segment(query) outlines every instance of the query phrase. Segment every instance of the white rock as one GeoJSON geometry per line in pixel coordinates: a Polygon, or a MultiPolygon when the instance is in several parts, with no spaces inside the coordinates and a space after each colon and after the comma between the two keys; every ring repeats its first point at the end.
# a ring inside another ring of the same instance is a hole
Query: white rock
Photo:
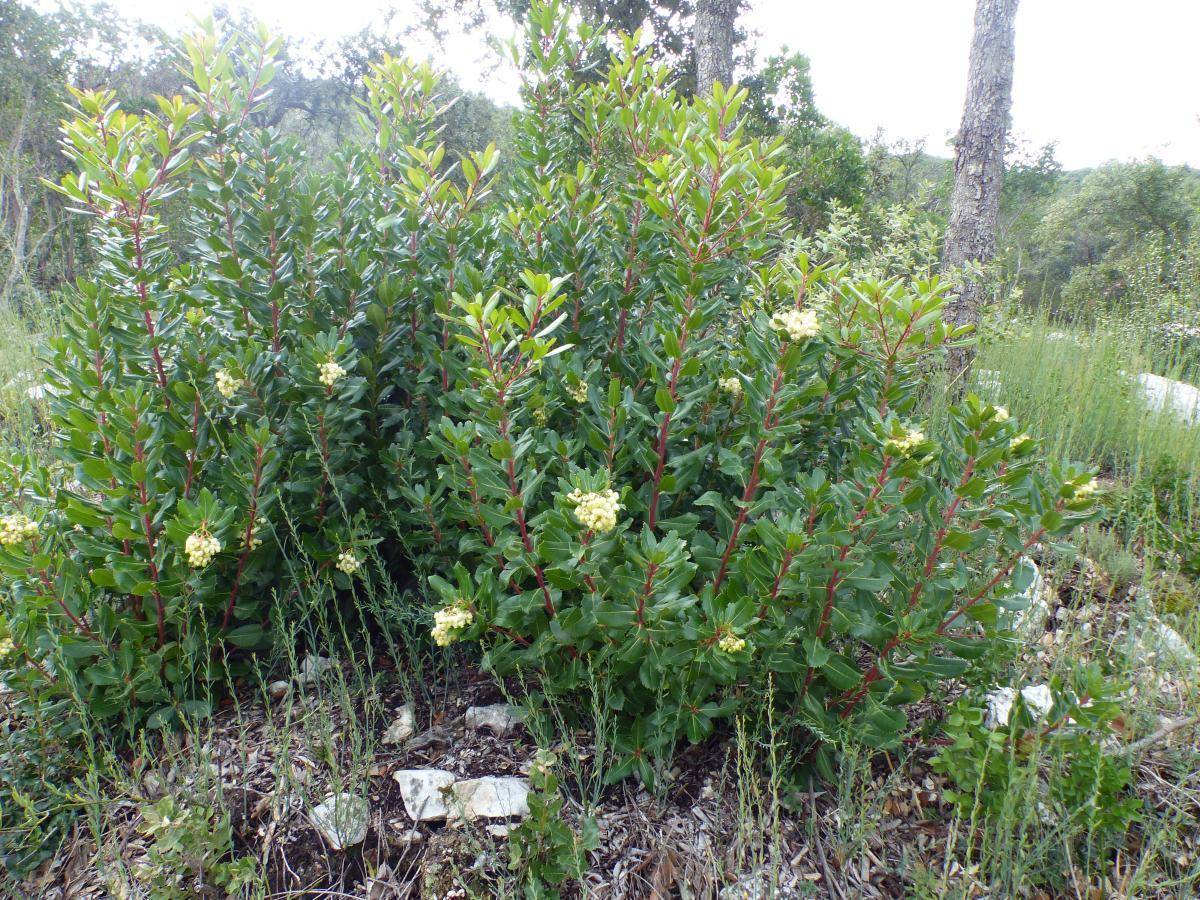
{"type": "Polygon", "coordinates": [[[1048,685],[1041,684],[1024,687],[1021,691],[1021,695],[1027,707],[1039,719],[1047,715],[1053,707],[1053,695],[1048,685]]]}
{"type": "Polygon", "coordinates": [[[1007,724],[1011,715],[1012,706],[1015,701],[1016,691],[1010,687],[996,689],[988,693],[985,698],[986,707],[985,726],[991,730],[1007,724]]]}
{"type": "Polygon", "coordinates": [[[369,806],[366,799],[349,793],[340,793],[329,797],[322,803],[310,811],[309,816],[311,823],[333,849],[338,850],[361,843],[366,838],[369,820],[369,806]]]}
{"type": "Polygon", "coordinates": [[[804,891],[791,884],[785,884],[781,881],[782,873],[763,869],[744,875],[733,884],[727,885],[721,889],[718,895],[719,900],[797,900],[810,894],[804,891]]]}
{"type": "Polygon", "coordinates": [[[396,771],[393,775],[394,780],[398,783],[406,811],[414,821],[427,821],[447,818],[449,811],[446,792],[456,781],[456,776],[447,771],[435,769],[410,769],[396,771]]]}
{"type": "Polygon", "coordinates": [[[1033,579],[1026,590],[1016,598],[1027,605],[1013,614],[1012,621],[1014,630],[1027,639],[1034,640],[1040,636],[1051,613],[1051,599],[1054,591],[1044,580],[1036,563],[1025,557],[1020,564],[1032,568],[1034,573],[1033,579]]]}
{"type": "Polygon", "coordinates": [[[1194,669],[1200,664],[1200,660],[1184,638],[1175,630],[1163,622],[1156,616],[1151,616],[1142,623],[1133,625],[1135,636],[1132,651],[1146,662],[1186,670],[1194,669]]]}
{"type": "Polygon", "coordinates": [[[406,704],[399,709],[396,719],[389,725],[382,738],[383,744],[400,744],[406,741],[414,734],[416,729],[415,716],[415,709],[413,704],[406,704]]]}
{"type": "Polygon", "coordinates": [[[290,684],[288,681],[280,680],[271,683],[268,687],[269,694],[274,699],[278,700],[286,696],[290,688],[290,684]]]}
{"type": "Polygon", "coordinates": [[[512,732],[521,722],[519,714],[510,704],[497,704],[485,706],[475,706],[468,708],[464,718],[466,727],[481,731],[485,729],[492,731],[496,736],[505,736],[512,732]]]}
{"type": "Polygon", "coordinates": [[[1169,411],[1182,421],[1189,424],[1200,424],[1200,388],[1190,384],[1150,373],[1141,373],[1136,377],[1143,400],[1147,407],[1155,411],[1169,411]]]}
{"type": "Polygon", "coordinates": [[[315,654],[308,654],[302,662],[298,674],[298,680],[303,684],[308,684],[317,681],[324,672],[334,665],[334,660],[315,654]]]}
{"type": "Polygon", "coordinates": [[[479,818],[503,818],[529,815],[528,798],[530,790],[528,781],[522,778],[486,776],[456,782],[452,788],[454,814],[468,820],[479,818]]]}
{"type": "MultiPolygon", "coordinates": [[[[1018,692],[1012,687],[1002,687],[989,692],[985,699],[986,705],[985,726],[990,729],[1001,727],[1009,723],[1018,692]]],[[[1020,690],[1020,694],[1028,711],[1038,720],[1048,714],[1053,705],[1053,696],[1047,684],[1028,686],[1020,690]]]]}

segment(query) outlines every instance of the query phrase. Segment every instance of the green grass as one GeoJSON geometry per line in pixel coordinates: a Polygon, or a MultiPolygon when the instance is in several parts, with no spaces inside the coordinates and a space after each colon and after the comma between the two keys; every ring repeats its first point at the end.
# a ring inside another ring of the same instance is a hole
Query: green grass
{"type": "Polygon", "coordinates": [[[45,443],[36,440],[45,405],[43,400],[30,397],[30,389],[41,383],[42,366],[39,358],[47,335],[53,333],[56,326],[52,306],[48,303],[35,307],[30,307],[21,313],[7,305],[0,305],[0,451],[11,449],[33,449],[45,443]]]}
{"type": "Polygon", "coordinates": [[[1200,428],[1186,425],[1169,412],[1151,412],[1140,399],[1133,376],[1151,370],[1177,379],[1181,373],[1177,361],[1158,357],[1148,339],[1135,328],[1108,327],[1083,332],[1043,321],[1019,328],[981,347],[976,364],[976,388],[983,397],[1004,403],[1030,433],[1041,440],[1049,456],[1091,461],[1117,477],[1135,480],[1168,468],[1194,483],[1200,473],[1200,428]]]}

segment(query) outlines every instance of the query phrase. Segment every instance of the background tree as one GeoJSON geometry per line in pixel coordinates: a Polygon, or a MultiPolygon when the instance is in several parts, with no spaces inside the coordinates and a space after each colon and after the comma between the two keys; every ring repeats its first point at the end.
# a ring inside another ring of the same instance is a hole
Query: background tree
{"type": "Polygon", "coordinates": [[[696,0],[695,27],[696,93],[704,94],[710,91],[716,81],[726,86],[732,83],[734,55],[735,21],[741,5],[740,0],[696,0]]]}
{"type": "Polygon", "coordinates": [[[832,122],[817,109],[808,57],[784,47],[780,54],[769,57],[763,66],[740,80],[749,93],[747,108],[751,129],[761,136],[782,138],[787,167],[792,176],[787,189],[788,212],[806,233],[827,225],[832,202],[855,211],[864,204],[869,184],[869,169],[861,142],[848,130],[832,122]]]}
{"type": "MultiPolygon", "coordinates": [[[[1003,179],[1005,146],[1010,119],[1015,38],[1014,22],[1019,0],[978,0],[970,55],[968,90],[961,127],[956,139],[954,170],[955,177],[950,219],[945,238],[944,267],[951,270],[968,262],[986,262],[995,255],[996,227],[1003,179]]],[[[951,314],[957,324],[978,323],[982,286],[967,280],[952,303],[951,314]]],[[[966,349],[955,353],[951,365],[960,370],[971,361],[966,349]]]]}

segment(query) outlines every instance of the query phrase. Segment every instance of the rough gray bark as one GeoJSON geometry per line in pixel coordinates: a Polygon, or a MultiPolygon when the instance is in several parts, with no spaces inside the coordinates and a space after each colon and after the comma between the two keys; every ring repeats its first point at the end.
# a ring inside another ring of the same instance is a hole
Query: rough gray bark
{"type": "MultiPolygon", "coordinates": [[[[961,126],[955,142],[954,181],[951,214],[945,237],[943,269],[950,270],[970,261],[987,262],[995,255],[996,229],[1004,168],[1004,152],[1011,111],[1015,34],[1014,22],[1019,0],[977,0],[970,56],[968,89],[961,126]]],[[[949,318],[960,324],[979,323],[982,285],[969,279],[951,301],[949,318]]],[[[951,362],[958,372],[970,365],[971,355],[960,350],[951,362]]]]}
{"type": "Polygon", "coordinates": [[[733,61],[734,27],[740,0],[697,0],[694,30],[697,79],[696,94],[701,95],[709,93],[715,81],[727,86],[732,83],[733,61]]]}

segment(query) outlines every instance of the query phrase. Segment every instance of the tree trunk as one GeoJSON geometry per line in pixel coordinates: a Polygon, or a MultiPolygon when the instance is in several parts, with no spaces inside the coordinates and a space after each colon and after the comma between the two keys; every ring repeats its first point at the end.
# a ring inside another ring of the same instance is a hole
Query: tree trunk
{"type": "Polygon", "coordinates": [[[696,64],[696,93],[699,97],[710,92],[715,81],[727,86],[732,83],[734,28],[740,0],[697,0],[694,31],[696,64]]]}
{"type": "MultiPolygon", "coordinates": [[[[945,237],[943,271],[953,269],[971,261],[986,262],[994,258],[996,230],[1004,166],[1004,154],[1011,109],[1015,35],[1014,22],[1019,0],[977,0],[969,67],[969,82],[961,127],[956,139],[952,209],[945,237]]],[[[976,279],[967,279],[950,303],[949,318],[958,324],[979,323],[983,287],[976,279]]],[[[955,375],[962,372],[971,364],[972,352],[962,349],[953,352],[951,362],[955,375]]]]}

